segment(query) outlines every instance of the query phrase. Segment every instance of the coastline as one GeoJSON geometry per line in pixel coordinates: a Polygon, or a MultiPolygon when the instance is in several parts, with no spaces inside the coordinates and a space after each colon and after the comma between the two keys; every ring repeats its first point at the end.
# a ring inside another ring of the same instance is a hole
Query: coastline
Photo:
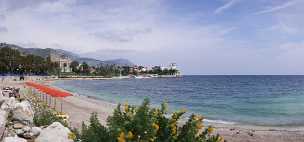
{"type": "MultiPolygon", "coordinates": [[[[275,127],[261,126],[247,125],[229,124],[211,123],[207,123],[215,127],[215,132],[221,135],[229,142],[245,142],[243,141],[252,142],[287,142],[285,141],[294,142],[300,142],[304,141],[304,127],[275,127]]],[[[86,96],[74,95],[76,96],[71,96],[63,99],[64,104],[63,111],[69,114],[72,127],[81,127],[81,122],[89,120],[90,114],[93,112],[97,112],[101,124],[105,125],[108,116],[112,114],[113,110],[117,105],[103,100],[90,98],[86,96]]]]}
{"type": "MultiPolygon", "coordinates": [[[[229,142],[245,142],[243,141],[252,142],[271,142],[269,141],[282,142],[288,141],[291,142],[300,142],[304,141],[304,126],[298,127],[284,127],[264,126],[260,126],[241,124],[225,124],[213,122],[209,122],[207,123],[215,127],[215,132],[221,135],[229,142]]],[[[79,94],[73,94],[75,95],[63,99],[64,105],[63,110],[70,115],[71,125],[75,127],[80,127],[83,120],[84,121],[88,121],[89,117],[92,112],[97,112],[100,120],[101,124],[105,125],[108,116],[112,114],[113,110],[116,106],[116,104],[108,102],[104,100],[91,98],[87,96],[77,95],[79,94]]]]}
{"type": "MultiPolygon", "coordinates": [[[[272,141],[279,142],[283,142],[287,141],[292,142],[299,142],[304,141],[304,127],[278,127],[258,126],[241,124],[224,124],[211,122],[207,122],[216,128],[214,133],[218,133],[221,135],[229,142],[245,142],[243,141],[252,142],[267,142],[272,141]]],[[[70,117],[70,125],[73,127],[80,128],[83,121],[87,122],[92,112],[97,112],[101,124],[105,125],[106,123],[107,117],[111,115],[113,111],[116,106],[116,104],[108,102],[104,100],[91,98],[86,96],[79,95],[71,92],[75,96],[71,96],[58,100],[63,102],[63,112],[67,113],[70,117]]],[[[22,87],[23,82],[17,81],[13,81],[11,82],[2,82],[0,86],[11,86],[22,87]]],[[[49,80],[43,80],[43,82],[53,87],[55,87],[49,84],[49,80]]],[[[60,110],[60,105],[57,105],[55,109],[60,110]]],[[[55,88],[62,89],[57,87],[55,88]]]]}

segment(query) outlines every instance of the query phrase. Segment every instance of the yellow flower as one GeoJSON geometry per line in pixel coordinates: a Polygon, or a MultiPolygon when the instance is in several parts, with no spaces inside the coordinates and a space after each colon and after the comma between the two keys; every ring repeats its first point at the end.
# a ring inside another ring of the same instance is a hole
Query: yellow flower
{"type": "Polygon", "coordinates": [[[127,102],[124,104],[124,111],[127,112],[129,111],[129,106],[127,102]]]}
{"type": "Polygon", "coordinates": [[[156,109],[153,113],[154,116],[158,116],[160,112],[158,108],[157,111],[156,109]]]}
{"type": "Polygon", "coordinates": [[[207,130],[209,134],[213,133],[214,129],[212,126],[209,126],[207,130]]]}
{"type": "Polygon", "coordinates": [[[172,135],[176,135],[177,133],[177,128],[175,126],[171,128],[172,134],[172,135]]]}
{"type": "Polygon", "coordinates": [[[176,127],[176,122],[172,122],[170,125],[171,129],[172,128],[176,127]]]}
{"type": "Polygon", "coordinates": [[[118,138],[117,137],[118,142],[126,142],[125,137],[125,136],[124,132],[121,132],[118,138]]]}
{"type": "Polygon", "coordinates": [[[203,120],[203,116],[198,115],[194,115],[193,119],[196,121],[202,121],[203,120]]]}
{"type": "Polygon", "coordinates": [[[159,125],[155,123],[153,123],[152,126],[155,130],[156,129],[157,132],[159,129],[159,125]]]}
{"type": "Polygon", "coordinates": [[[225,141],[223,137],[220,136],[219,138],[219,142],[224,142],[225,141]]]}
{"type": "Polygon", "coordinates": [[[202,129],[204,127],[202,123],[203,122],[200,122],[196,123],[196,128],[198,129],[202,129]]]}
{"type": "Polygon", "coordinates": [[[127,137],[127,139],[133,139],[134,136],[132,132],[130,131],[129,130],[127,137]]]}
{"type": "Polygon", "coordinates": [[[77,139],[76,138],[76,135],[74,133],[70,132],[69,134],[68,132],[68,139],[73,140],[77,139]]]}

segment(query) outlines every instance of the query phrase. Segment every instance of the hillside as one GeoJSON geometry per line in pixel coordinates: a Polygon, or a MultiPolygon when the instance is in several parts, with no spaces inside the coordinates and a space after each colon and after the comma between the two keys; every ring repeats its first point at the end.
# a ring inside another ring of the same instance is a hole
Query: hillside
{"type": "Polygon", "coordinates": [[[43,57],[44,58],[48,57],[50,54],[51,53],[59,55],[62,55],[71,58],[71,59],[79,62],[80,63],[85,62],[89,64],[90,66],[107,65],[111,65],[128,66],[133,66],[134,64],[130,61],[127,59],[121,59],[107,60],[103,61],[91,58],[85,57],[81,57],[78,55],[74,53],[64,50],[60,49],[56,49],[46,48],[45,49],[39,48],[24,48],[20,46],[12,44],[7,44],[2,43],[0,44],[0,48],[2,48],[7,47],[19,50],[22,54],[31,54],[43,57]]]}

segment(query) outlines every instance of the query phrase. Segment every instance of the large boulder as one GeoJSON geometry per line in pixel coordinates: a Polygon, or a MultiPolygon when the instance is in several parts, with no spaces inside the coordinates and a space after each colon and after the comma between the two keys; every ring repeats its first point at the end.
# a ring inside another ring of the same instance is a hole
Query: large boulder
{"type": "Polygon", "coordinates": [[[2,110],[0,110],[0,136],[4,133],[5,129],[5,127],[7,120],[8,113],[6,111],[2,110]]]}
{"type": "Polygon", "coordinates": [[[16,99],[13,97],[12,97],[8,99],[4,99],[4,101],[1,106],[1,109],[8,111],[10,111],[16,108],[16,103],[17,105],[16,99]]]}
{"type": "Polygon", "coordinates": [[[31,131],[34,135],[34,136],[38,136],[42,130],[40,127],[33,127],[32,126],[31,131]]]}
{"type": "Polygon", "coordinates": [[[0,109],[0,126],[5,126],[7,120],[8,114],[6,111],[0,109]]]}
{"type": "Polygon", "coordinates": [[[2,91],[0,91],[0,107],[8,98],[9,97],[5,97],[2,95],[2,91]]]}
{"type": "Polygon", "coordinates": [[[12,120],[16,120],[25,124],[31,124],[33,123],[34,113],[34,112],[29,102],[27,101],[22,101],[21,103],[17,103],[15,108],[12,112],[13,114],[12,118],[14,119],[12,120]]]}
{"type": "Polygon", "coordinates": [[[5,137],[3,141],[4,142],[27,142],[27,140],[16,136],[17,137],[5,137]]]}
{"type": "Polygon", "coordinates": [[[36,138],[35,142],[73,142],[73,140],[69,138],[69,136],[71,133],[71,132],[68,128],[63,126],[62,124],[58,122],[54,122],[49,126],[41,131],[40,135],[36,138]]]}

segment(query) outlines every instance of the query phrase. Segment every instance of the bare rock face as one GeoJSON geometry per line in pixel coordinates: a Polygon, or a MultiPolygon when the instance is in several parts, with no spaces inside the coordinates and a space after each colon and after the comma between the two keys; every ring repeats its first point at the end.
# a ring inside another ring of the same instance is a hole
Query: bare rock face
{"type": "Polygon", "coordinates": [[[21,129],[16,129],[15,132],[18,136],[20,136],[24,134],[24,131],[21,129]]]}
{"type": "Polygon", "coordinates": [[[10,111],[14,109],[15,109],[17,103],[15,98],[13,97],[12,97],[8,99],[5,99],[1,106],[2,111],[3,110],[10,111]]]}
{"type": "Polygon", "coordinates": [[[31,124],[33,123],[34,113],[34,112],[29,102],[27,101],[22,101],[21,103],[17,103],[15,109],[13,109],[12,114],[13,112],[13,117],[12,115],[13,120],[16,120],[25,124],[31,124]]]}
{"type": "Polygon", "coordinates": [[[0,91],[0,105],[1,105],[9,98],[2,96],[2,91],[0,91]]]}
{"type": "Polygon", "coordinates": [[[7,121],[8,113],[5,111],[0,109],[0,127],[2,127],[3,126],[4,128],[7,121]]]}
{"type": "Polygon", "coordinates": [[[6,128],[5,128],[7,120],[8,113],[6,111],[2,110],[0,110],[0,134],[3,134],[6,128]]]}
{"type": "Polygon", "coordinates": [[[5,137],[3,141],[4,142],[27,142],[27,140],[16,136],[17,137],[5,137]]]}
{"type": "Polygon", "coordinates": [[[38,136],[41,132],[43,130],[39,127],[33,127],[32,126],[31,131],[34,135],[34,136],[38,136]]]}
{"type": "Polygon", "coordinates": [[[35,142],[73,142],[73,140],[71,139],[69,139],[69,135],[71,132],[68,128],[63,126],[62,124],[58,122],[54,122],[49,126],[41,131],[40,135],[36,138],[35,142]]]}
{"type": "Polygon", "coordinates": [[[20,129],[24,127],[25,125],[21,123],[15,123],[13,126],[14,129],[20,129]]]}
{"type": "Polygon", "coordinates": [[[6,111],[8,112],[12,112],[13,114],[13,119],[23,123],[26,124],[32,124],[33,122],[34,112],[29,102],[27,101],[23,101],[19,103],[17,102],[15,98],[11,97],[12,98],[7,99],[2,103],[1,108],[1,109],[6,111]]]}

